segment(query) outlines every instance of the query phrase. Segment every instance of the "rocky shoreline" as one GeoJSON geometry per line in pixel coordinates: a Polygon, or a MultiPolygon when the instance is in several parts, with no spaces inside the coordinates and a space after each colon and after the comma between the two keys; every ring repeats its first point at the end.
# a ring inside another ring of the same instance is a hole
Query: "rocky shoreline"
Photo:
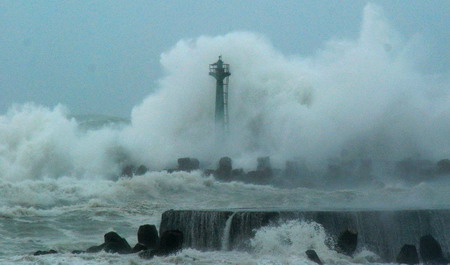
{"type": "MultiPolygon", "coordinates": [[[[139,227],[137,234],[138,243],[133,247],[130,246],[126,239],[122,237],[113,231],[109,232],[104,235],[104,243],[99,245],[90,247],[85,250],[76,250],[72,251],[72,254],[92,253],[97,253],[102,251],[110,253],[125,254],[138,254],[140,258],[150,259],[156,256],[165,256],[177,253],[182,250],[183,240],[183,233],[178,230],[172,230],[164,231],[160,236],[155,225],[146,224],[139,227]]],[[[37,251],[32,255],[36,256],[52,254],[57,254],[58,252],[52,249],[45,251],[37,251]]]]}
{"type": "MultiPolygon", "coordinates": [[[[363,246],[379,255],[383,262],[395,262],[403,264],[448,264],[450,253],[450,234],[444,230],[450,223],[450,210],[364,211],[315,211],[283,210],[279,211],[267,210],[182,210],[176,211],[170,210],[163,213],[159,229],[153,224],[141,225],[137,233],[138,243],[132,248],[125,238],[112,231],[105,233],[103,243],[83,250],[73,250],[73,254],[104,252],[122,254],[135,254],[144,259],[175,254],[185,248],[192,248],[200,250],[241,250],[245,251],[250,250],[248,242],[256,229],[292,219],[312,221],[323,225],[326,231],[331,233],[335,239],[335,244],[328,247],[339,253],[352,257],[357,249],[363,246]]],[[[237,181],[258,184],[273,184],[277,177],[303,176],[305,168],[292,161],[287,161],[283,170],[273,168],[269,157],[258,157],[256,169],[245,172],[242,168],[233,168],[233,160],[228,157],[223,157],[218,161],[216,169],[202,169],[198,159],[186,157],[177,159],[178,167],[166,170],[170,173],[180,171],[188,172],[199,171],[206,176],[212,176],[222,182],[237,181]]],[[[445,159],[435,164],[425,163],[427,170],[423,169],[425,164],[411,161],[397,163],[395,168],[398,172],[402,172],[430,179],[441,176],[447,177],[450,172],[450,161],[445,159]]],[[[348,173],[350,169],[360,172],[367,170],[370,176],[370,163],[360,161],[329,167],[328,172],[334,178],[339,178],[339,174],[348,173]]],[[[146,174],[150,170],[144,165],[127,165],[122,169],[121,177],[132,177],[146,174]]],[[[304,255],[318,264],[323,264],[319,253],[314,249],[308,249],[304,255]]],[[[32,255],[58,254],[54,249],[53,250],[37,251],[32,255]]]]}
{"type": "MultiPolygon", "coordinates": [[[[429,224],[420,224],[413,221],[412,225],[418,225],[417,230],[424,234],[427,230],[427,226],[433,226],[432,219],[440,215],[445,217],[441,220],[434,220],[443,223],[444,230],[450,215],[450,210],[422,210],[420,212],[408,211],[387,212],[383,211],[347,212],[322,212],[282,211],[278,212],[270,211],[206,211],[178,211],[170,210],[163,213],[159,233],[155,225],[147,224],[140,226],[137,235],[138,243],[132,248],[124,238],[112,231],[105,234],[103,243],[84,250],[73,250],[73,254],[105,252],[123,254],[135,254],[144,259],[150,259],[156,256],[164,256],[176,254],[184,248],[194,248],[200,250],[248,250],[245,243],[253,234],[256,229],[265,226],[274,225],[282,220],[297,219],[316,221],[321,224],[332,234],[336,235],[336,240],[329,247],[339,253],[352,257],[361,246],[369,248],[368,242],[375,244],[377,240],[385,244],[384,248],[392,248],[391,242],[385,242],[386,238],[366,238],[379,233],[392,233],[379,225],[381,221],[396,228],[395,220],[401,223],[415,216],[422,221],[429,224]],[[370,219],[374,231],[368,233],[366,226],[352,224],[352,218],[362,223],[366,217],[370,219]],[[239,240],[239,244],[231,242],[230,248],[224,249],[223,244],[225,230],[230,234],[228,241],[239,240]],[[226,225],[232,226],[226,230],[226,225]]],[[[433,235],[444,233],[445,242],[440,242],[431,234],[401,236],[403,232],[414,232],[404,223],[405,231],[398,231],[396,236],[405,241],[395,257],[378,252],[383,262],[394,262],[402,264],[449,264],[448,241],[445,235],[446,231],[440,231],[441,227],[434,227],[433,235]],[[416,244],[409,243],[416,240],[416,244]]],[[[318,264],[323,264],[320,258],[320,254],[314,249],[308,249],[305,253],[306,257],[318,264]]],[[[39,255],[58,254],[54,249],[46,251],[36,251],[33,255],[39,255]]]]}
{"type": "MultiPolygon", "coordinates": [[[[177,167],[165,170],[170,173],[181,171],[188,172],[199,171],[206,176],[212,176],[219,181],[225,182],[236,181],[247,183],[263,185],[269,184],[280,187],[296,187],[319,188],[329,185],[343,188],[364,186],[383,187],[384,185],[376,175],[381,173],[393,179],[404,181],[411,184],[442,179],[447,179],[450,175],[450,159],[442,159],[436,162],[410,158],[398,161],[376,161],[365,159],[354,160],[342,158],[330,159],[322,170],[316,171],[308,167],[304,162],[296,160],[285,161],[283,169],[273,167],[269,156],[256,158],[256,169],[248,170],[233,167],[233,160],[226,156],[219,159],[214,167],[209,166],[203,167],[201,162],[197,158],[186,157],[177,159],[177,167]]],[[[123,166],[119,177],[131,177],[145,174],[151,170],[145,165],[136,165],[131,163],[123,166]]]]}

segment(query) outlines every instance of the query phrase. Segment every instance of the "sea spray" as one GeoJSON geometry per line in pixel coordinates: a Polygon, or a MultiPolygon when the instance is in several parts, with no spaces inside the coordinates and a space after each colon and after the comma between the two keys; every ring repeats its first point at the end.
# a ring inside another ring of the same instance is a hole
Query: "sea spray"
{"type": "Polygon", "coordinates": [[[446,138],[450,130],[450,123],[447,117],[450,110],[442,98],[448,96],[448,78],[446,74],[441,81],[418,71],[411,60],[415,53],[409,49],[408,40],[403,39],[388,23],[381,9],[374,5],[367,5],[364,10],[363,21],[359,36],[354,39],[336,39],[329,42],[314,55],[308,57],[286,56],[277,51],[267,39],[257,34],[246,32],[235,32],[216,37],[203,36],[199,38],[179,41],[174,48],[162,55],[161,63],[167,75],[160,80],[159,91],[145,99],[142,104],[133,109],[131,126],[126,131],[129,145],[141,161],[152,161],[161,166],[178,154],[197,157],[201,160],[217,161],[222,153],[226,153],[234,159],[236,166],[250,167],[249,163],[258,155],[271,155],[274,160],[283,163],[286,159],[301,158],[312,164],[321,163],[330,158],[340,156],[344,150],[349,159],[373,159],[398,160],[417,155],[427,159],[440,159],[450,155],[446,138]],[[233,74],[230,78],[229,108],[230,112],[230,137],[223,150],[214,150],[213,118],[214,80],[208,76],[206,67],[218,54],[222,54],[224,59],[231,65],[233,74]]]}
{"type": "MultiPolygon", "coordinates": [[[[328,236],[325,230],[320,224],[313,222],[308,222],[295,220],[286,222],[275,226],[271,226],[263,227],[257,230],[253,239],[251,239],[251,245],[256,255],[261,256],[265,256],[269,259],[275,257],[282,260],[286,258],[294,259],[294,258],[307,260],[306,251],[311,249],[317,252],[321,260],[327,264],[349,264],[354,262],[352,258],[338,253],[333,249],[335,244],[334,239],[328,236]]],[[[368,263],[367,257],[371,262],[375,261],[376,255],[369,251],[365,250],[357,254],[358,262],[368,263]]]]}
{"type": "MultiPolygon", "coordinates": [[[[448,209],[450,203],[448,193],[450,183],[423,183],[414,187],[389,187],[364,191],[353,190],[337,191],[324,191],[304,188],[284,189],[267,186],[247,184],[237,182],[221,183],[210,177],[205,179],[200,172],[185,173],[150,172],[144,175],[131,178],[122,178],[117,181],[97,178],[78,179],[71,177],[51,178],[14,182],[4,179],[0,181],[0,194],[6,194],[2,197],[0,209],[0,244],[5,255],[24,255],[40,249],[54,248],[60,251],[70,252],[75,249],[84,249],[102,242],[103,234],[113,230],[124,236],[132,244],[136,242],[136,232],[139,226],[146,223],[159,224],[162,212],[171,209],[185,209],[274,208],[314,210],[326,209],[407,209],[428,208],[448,209]]],[[[216,260],[211,256],[198,254],[199,258],[206,260],[216,260]]],[[[214,257],[227,258],[225,253],[215,253],[214,257]]],[[[244,260],[253,260],[243,254],[239,254],[244,260]]],[[[298,227],[294,223],[292,227],[295,232],[298,227]]],[[[304,260],[304,256],[293,256],[304,260]]],[[[229,259],[235,260],[235,255],[229,259]]]]}
{"type": "MultiPolygon", "coordinates": [[[[450,157],[448,138],[450,134],[450,108],[448,102],[450,78],[448,73],[429,75],[421,72],[415,62],[417,51],[423,52],[421,45],[404,38],[391,26],[378,6],[370,4],[365,7],[360,34],[352,38],[332,39],[310,56],[281,54],[264,36],[250,32],[234,32],[219,36],[204,36],[180,41],[160,57],[164,73],[153,92],[133,109],[129,124],[118,126],[103,125],[92,128],[73,117],[70,111],[61,106],[51,108],[28,104],[13,107],[0,118],[0,262],[4,264],[67,263],[78,264],[143,263],[136,257],[126,257],[102,253],[95,255],[69,255],[72,249],[85,249],[100,242],[104,233],[112,230],[117,231],[133,244],[138,226],[145,223],[158,224],[162,212],[168,209],[183,209],[297,207],[305,209],[448,209],[450,205],[448,180],[403,185],[392,183],[354,190],[329,190],[299,188],[285,189],[234,182],[221,183],[198,172],[152,172],[131,178],[120,178],[122,167],[131,164],[143,164],[154,170],[172,168],[178,156],[198,157],[203,165],[214,168],[218,159],[225,154],[232,157],[236,168],[255,169],[255,157],[270,155],[275,168],[282,168],[287,159],[303,160],[309,166],[326,168],[328,158],[397,160],[412,157],[434,160],[450,157]],[[208,67],[220,54],[231,64],[233,75],[230,81],[230,139],[221,150],[213,144],[214,80],[207,75],[208,67]],[[53,256],[32,257],[28,254],[40,249],[54,248],[64,253],[53,256]]],[[[304,245],[301,253],[291,248],[276,251],[292,253],[291,257],[271,256],[257,257],[245,252],[203,252],[187,249],[178,255],[144,262],[152,264],[227,264],[283,264],[282,260],[295,264],[309,264],[304,255],[304,245]]],[[[300,223],[289,224],[293,232],[287,233],[288,224],[259,234],[277,240],[277,234],[286,238],[296,231],[311,232],[313,227],[300,223]]],[[[318,255],[329,263],[344,261],[330,249],[318,255]]],[[[360,251],[350,262],[367,262],[369,256],[360,251]]],[[[257,251],[277,252],[260,241],[257,251]]],[[[313,233],[315,238],[305,242],[309,246],[325,235],[313,233]]]]}
{"type": "Polygon", "coordinates": [[[117,144],[117,138],[119,131],[106,128],[100,130],[86,131],[80,130],[75,119],[67,118],[67,110],[60,105],[52,109],[31,104],[12,107],[6,115],[0,116],[0,178],[18,181],[20,180],[39,179],[47,177],[54,178],[65,176],[80,177],[89,176],[89,178],[108,177],[118,174],[121,164],[126,157],[121,151],[121,146],[117,144]]]}
{"type": "Polygon", "coordinates": [[[287,56],[277,51],[266,37],[250,32],[234,32],[221,36],[203,36],[193,39],[179,41],[173,48],[162,54],[161,61],[165,74],[158,82],[157,89],[132,110],[130,123],[119,126],[101,126],[86,130],[84,122],[73,119],[69,111],[60,106],[51,109],[28,104],[13,108],[0,118],[0,174],[2,178],[22,179],[63,176],[117,178],[123,167],[130,164],[143,165],[155,170],[170,168],[180,156],[197,157],[204,166],[213,166],[223,154],[232,157],[235,167],[254,168],[255,157],[270,155],[274,167],[282,168],[287,159],[302,160],[310,168],[326,169],[330,158],[343,157],[348,160],[359,159],[393,161],[414,157],[436,161],[450,156],[447,137],[450,133],[450,107],[444,99],[449,95],[449,74],[431,76],[420,72],[414,64],[415,46],[410,47],[409,42],[392,28],[379,7],[369,4],[364,9],[362,25],[359,35],[352,39],[332,39],[310,56],[287,56]],[[232,67],[233,75],[230,81],[229,107],[230,115],[230,135],[221,148],[214,144],[214,80],[207,73],[207,66],[221,54],[232,67]]]}

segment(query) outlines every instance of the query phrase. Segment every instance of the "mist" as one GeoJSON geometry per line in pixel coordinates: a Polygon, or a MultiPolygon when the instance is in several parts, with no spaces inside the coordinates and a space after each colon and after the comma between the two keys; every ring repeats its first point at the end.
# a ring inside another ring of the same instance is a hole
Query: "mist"
{"type": "Polygon", "coordinates": [[[285,160],[300,160],[313,167],[324,167],[329,159],[344,156],[348,159],[361,159],[395,161],[413,157],[434,160],[450,157],[450,118],[449,96],[450,73],[428,74],[422,72],[416,56],[423,53],[426,41],[419,38],[406,39],[391,26],[380,7],[369,3],[363,10],[363,19],[357,39],[331,39],[309,56],[286,55],[277,50],[266,37],[257,33],[241,31],[218,36],[202,36],[191,39],[182,39],[161,55],[160,61],[163,72],[154,92],[133,108],[129,125],[85,131],[80,129],[77,120],[69,117],[70,111],[61,106],[50,108],[29,104],[14,106],[0,119],[0,175],[5,178],[29,178],[56,177],[65,175],[99,177],[119,174],[122,166],[130,163],[146,165],[155,170],[169,168],[180,156],[198,157],[204,166],[214,167],[220,157],[226,155],[232,157],[237,167],[253,168],[257,156],[270,156],[275,166],[283,167],[285,160]],[[226,140],[218,146],[214,132],[214,111],[215,81],[208,74],[208,64],[215,62],[220,54],[231,67],[229,103],[230,133],[226,140]]]}
{"type": "Polygon", "coordinates": [[[432,159],[449,156],[447,136],[450,131],[447,102],[449,88],[448,76],[439,77],[421,74],[414,63],[414,56],[421,47],[413,40],[405,40],[388,24],[380,7],[369,5],[365,7],[360,34],[356,40],[333,40],[328,42],[311,57],[286,56],[277,51],[264,36],[247,32],[234,32],[223,36],[181,40],[172,49],[161,56],[161,62],[166,76],[160,80],[158,92],[146,98],[143,103],[132,110],[132,126],[125,130],[126,140],[133,139],[128,145],[146,161],[154,161],[157,165],[181,155],[190,155],[205,160],[223,154],[245,161],[258,155],[269,155],[280,161],[295,158],[301,158],[313,163],[337,156],[344,150],[350,156],[357,158],[396,160],[418,155],[432,159]],[[214,130],[212,121],[214,106],[214,81],[207,73],[206,65],[215,61],[218,55],[222,55],[226,63],[230,63],[232,75],[230,79],[230,135],[222,150],[217,150],[214,144],[214,130]]]}

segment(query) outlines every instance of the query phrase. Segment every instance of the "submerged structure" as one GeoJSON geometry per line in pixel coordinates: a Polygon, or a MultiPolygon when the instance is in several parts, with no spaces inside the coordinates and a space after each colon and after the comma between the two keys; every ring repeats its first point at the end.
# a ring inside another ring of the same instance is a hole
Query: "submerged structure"
{"type": "Polygon", "coordinates": [[[228,131],[228,124],[229,120],[228,113],[228,78],[231,74],[229,70],[229,64],[225,64],[222,60],[220,55],[217,62],[209,65],[209,75],[213,76],[216,80],[216,90],[215,113],[215,119],[216,135],[222,135],[228,131]]]}

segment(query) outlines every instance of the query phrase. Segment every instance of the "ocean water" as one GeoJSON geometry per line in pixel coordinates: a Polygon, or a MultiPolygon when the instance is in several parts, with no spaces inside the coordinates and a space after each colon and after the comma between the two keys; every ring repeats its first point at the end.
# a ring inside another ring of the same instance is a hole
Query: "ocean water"
{"type": "Polygon", "coordinates": [[[150,172],[144,175],[114,180],[95,178],[80,179],[75,177],[47,178],[36,180],[10,181],[2,179],[0,183],[0,264],[222,264],[312,264],[305,257],[304,251],[312,245],[327,264],[345,264],[364,263],[377,264],[376,255],[368,250],[359,253],[353,258],[346,257],[335,252],[326,246],[327,234],[318,224],[291,222],[274,227],[260,228],[252,242],[252,250],[247,252],[227,251],[202,252],[187,248],[177,255],[151,260],[142,260],[136,254],[122,255],[104,253],[92,254],[69,254],[73,250],[84,249],[103,242],[103,236],[106,232],[115,231],[127,239],[132,246],[137,242],[136,232],[141,224],[159,224],[162,212],[171,209],[257,208],[281,207],[285,208],[324,209],[348,209],[431,208],[450,208],[449,187],[441,183],[423,183],[410,187],[388,187],[376,189],[324,191],[304,188],[284,189],[269,186],[246,184],[237,182],[221,183],[210,177],[202,176],[201,172],[185,173],[150,172]],[[32,256],[33,251],[56,249],[61,254],[42,256],[32,256]],[[287,247],[282,244],[287,240],[294,242],[287,247]]]}
{"type": "Polygon", "coordinates": [[[426,45],[419,40],[405,38],[389,23],[380,7],[369,3],[363,10],[360,33],[352,38],[330,40],[310,56],[285,56],[263,36],[249,32],[234,32],[221,36],[181,40],[173,47],[161,55],[161,66],[164,73],[151,94],[132,110],[129,119],[112,118],[108,116],[77,116],[61,105],[51,108],[30,104],[16,105],[0,116],[0,264],[313,264],[305,258],[304,249],[313,245],[327,264],[378,264],[377,257],[369,249],[360,251],[352,259],[343,256],[326,247],[327,233],[316,224],[293,222],[260,229],[253,240],[251,251],[224,251],[202,252],[188,248],[173,256],[144,260],[135,255],[120,255],[104,253],[74,255],[69,252],[101,244],[105,233],[115,230],[134,246],[138,227],[143,224],[159,224],[162,212],[171,209],[291,208],[308,210],[331,209],[450,209],[450,181],[445,177],[431,181],[400,182],[382,172],[374,172],[374,176],[381,185],[368,183],[357,188],[348,188],[344,185],[326,189],[244,184],[239,182],[221,183],[198,172],[180,172],[168,173],[163,169],[174,168],[178,157],[197,157],[205,168],[215,168],[217,160],[224,155],[232,156],[234,168],[255,169],[255,157],[270,156],[275,168],[284,168],[285,161],[293,159],[314,168],[326,168],[330,159],[388,161],[400,161],[405,159],[437,161],[450,157],[449,137],[450,133],[449,73],[422,73],[417,54],[425,54],[426,45]],[[207,74],[208,64],[214,62],[220,53],[231,68],[229,101],[230,135],[222,146],[215,143],[214,124],[214,80],[207,74]],[[153,172],[131,178],[118,178],[123,167],[130,164],[148,166],[153,172]],[[55,248],[60,254],[34,257],[31,253],[55,248]],[[308,235],[306,240],[298,240],[302,235],[308,235]]]}

